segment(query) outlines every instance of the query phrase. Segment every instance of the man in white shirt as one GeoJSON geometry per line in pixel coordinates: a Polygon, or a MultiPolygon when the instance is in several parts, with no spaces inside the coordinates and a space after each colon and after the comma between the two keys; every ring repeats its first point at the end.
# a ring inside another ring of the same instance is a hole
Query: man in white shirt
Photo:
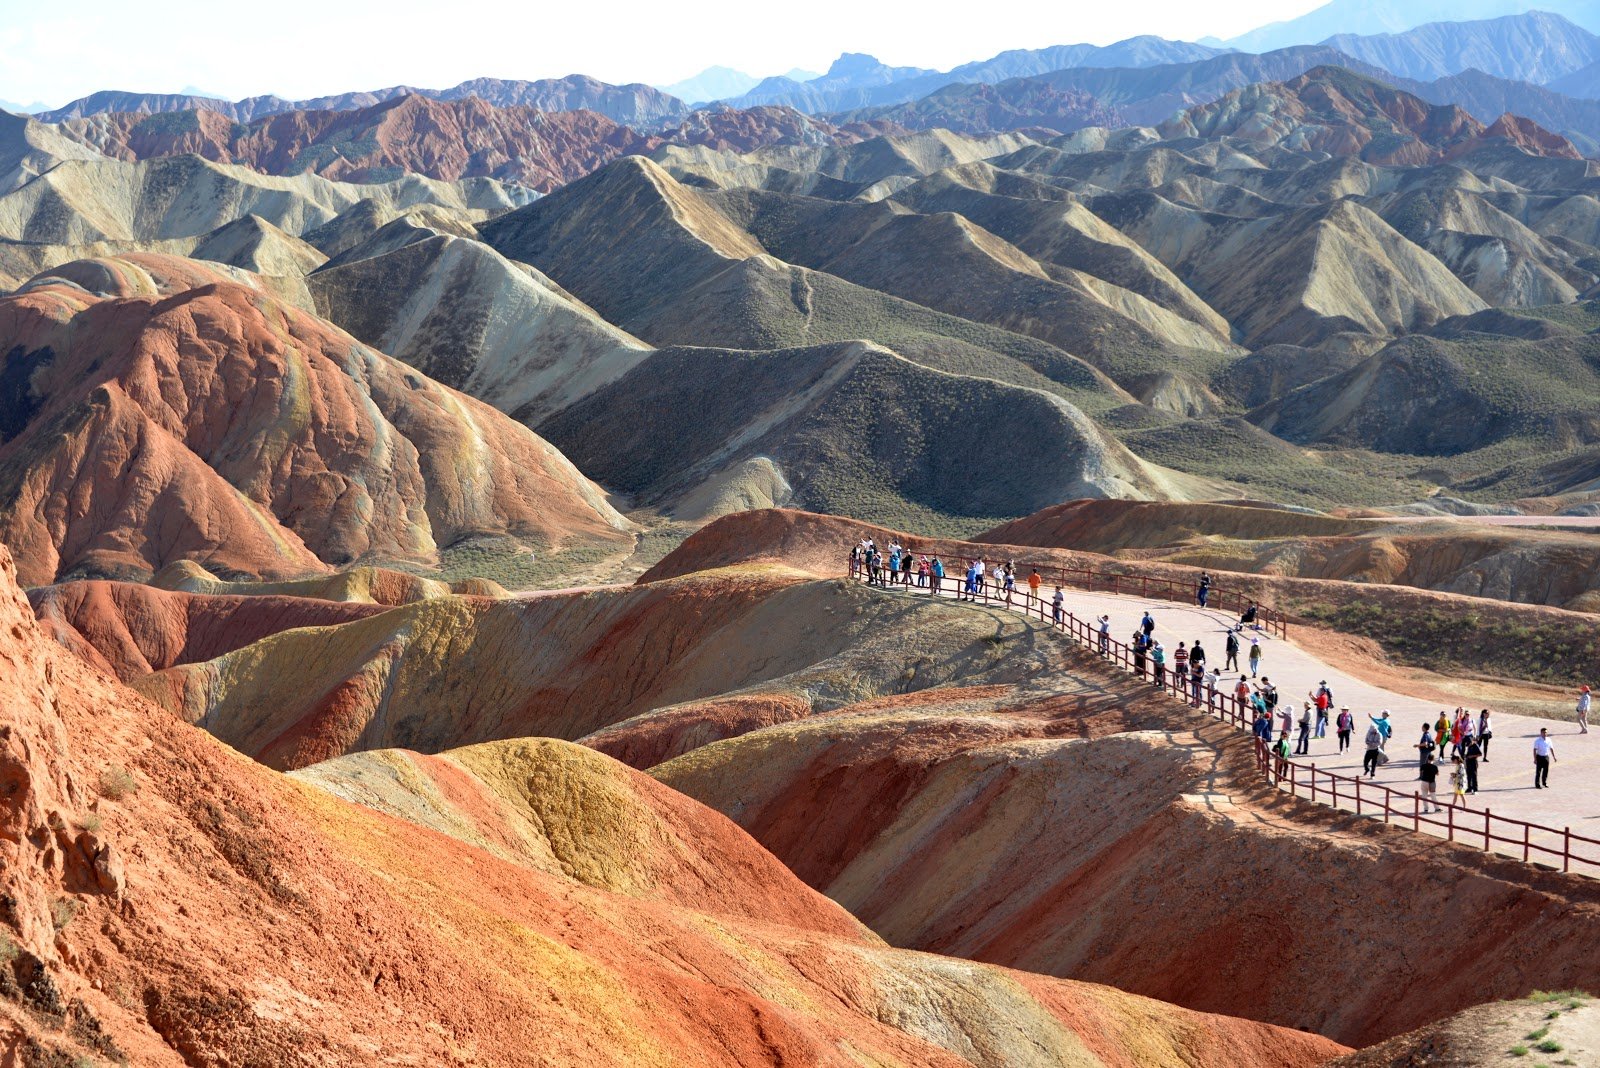
{"type": "Polygon", "coordinates": [[[1534,741],[1533,745],[1535,769],[1535,788],[1548,788],[1549,764],[1556,759],[1552,745],[1548,737],[1548,728],[1541,728],[1539,735],[1534,741]]]}

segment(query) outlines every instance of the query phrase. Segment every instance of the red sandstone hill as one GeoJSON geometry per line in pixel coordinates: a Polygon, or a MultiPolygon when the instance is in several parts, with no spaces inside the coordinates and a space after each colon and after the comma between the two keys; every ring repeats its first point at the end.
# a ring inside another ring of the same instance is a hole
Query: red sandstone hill
{"type": "Polygon", "coordinates": [[[897,1065],[948,1068],[1046,1063],[1309,1068],[1342,1051],[1333,1042],[1264,1025],[1193,1013],[1111,990],[891,949],[798,880],[729,821],[605,757],[564,743],[532,740],[433,758],[389,753],[388,801],[408,791],[404,819],[342,800],[373,766],[322,769],[314,786],[263,770],[48,643],[33,623],[6,551],[0,547],[0,776],[0,1047],[15,1064],[504,1065],[609,1066],[897,1065]]]}
{"type": "Polygon", "coordinates": [[[1487,146],[1509,144],[1531,155],[1565,159],[1583,158],[1570,142],[1526,119],[1506,114],[1489,127],[1456,105],[1437,105],[1340,67],[1317,67],[1287,82],[1252,84],[1190,110],[1160,127],[1164,137],[1231,136],[1298,150],[1359,157],[1371,163],[1415,166],[1453,159],[1487,146]]]}
{"type": "Polygon", "coordinates": [[[508,417],[358,343],[327,323],[188,261],[150,255],[68,265],[0,302],[0,352],[8,353],[0,398],[0,533],[17,551],[24,583],[41,584],[69,575],[144,576],[178,559],[196,559],[216,571],[246,576],[291,577],[376,558],[433,562],[442,548],[467,537],[490,535],[553,549],[566,545],[621,546],[630,540],[601,493],[552,447],[508,417]]]}
{"type": "Polygon", "coordinates": [[[213,110],[200,109],[153,114],[110,113],[69,120],[60,127],[67,136],[120,160],[194,154],[217,162],[241,164],[269,174],[316,173],[332,179],[355,182],[382,181],[409,172],[445,180],[487,176],[548,191],[584,175],[622,155],[647,153],[665,142],[746,151],[776,143],[820,145],[849,144],[900,129],[891,122],[855,123],[839,128],[786,107],[715,108],[693,113],[679,126],[662,134],[642,133],[589,110],[548,111],[525,105],[494,106],[475,96],[446,101],[409,93],[353,110],[291,110],[241,125],[213,110]]]}

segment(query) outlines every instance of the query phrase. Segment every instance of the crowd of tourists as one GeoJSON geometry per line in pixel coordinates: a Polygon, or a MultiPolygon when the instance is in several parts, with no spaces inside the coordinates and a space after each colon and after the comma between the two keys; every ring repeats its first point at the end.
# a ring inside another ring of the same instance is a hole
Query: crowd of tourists
{"type": "MultiPolygon", "coordinates": [[[[1252,733],[1271,755],[1277,775],[1284,775],[1293,756],[1310,755],[1312,742],[1334,735],[1341,755],[1352,748],[1359,725],[1349,706],[1337,703],[1331,686],[1323,679],[1302,698],[1284,697],[1262,670],[1264,655],[1258,605],[1249,600],[1237,620],[1228,622],[1215,662],[1200,638],[1177,642],[1174,649],[1156,635],[1157,623],[1148,609],[1128,639],[1133,674],[1168,690],[1196,708],[1217,708],[1219,695],[1232,696],[1251,719],[1252,733]]],[[[869,585],[905,587],[941,596],[948,576],[958,600],[975,601],[993,596],[1010,606],[1020,595],[1029,607],[1046,603],[1040,571],[1031,568],[1020,594],[1015,561],[986,564],[983,559],[952,560],[949,565],[937,554],[917,553],[894,542],[883,548],[867,538],[850,550],[851,572],[864,574],[869,585]]],[[[1451,804],[1468,805],[1467,798],[1479,792],[1479,765],[1488,761],[1493,734],[1493,713],[1486,708],[1475,714],[1460,706],[1424,723],[1416,746],[1417,792],[1426,812],[1439,811],[1439,780],[1447,763],[1451,804]]],[[[1369,715],[1360,742],[1363,748],[1362,776],[1372,779],[1392,760],[1393,717],[1388,709],[1369,715]]],[[[1550,764],[1557,759],[1546,727],[1533,742],[1535,789],[1548,788],[1550,764]]],[[[1110,656],[1111,624],[1108,614],[1094,620],[1093,631],[1100,653],[1110,656]]],[[[1048,599],[1053,623],[1066,623],[1065,592],[1058,584],[1048,599]]],[[[1591,695],[1586,685],[1580,691],[1576,712],[1580,734],[1587,734],[1591,695]]],[[[1197,606],[1207,608],[1214,581],[1203,571],[1194,589],[1197,606]]]]}

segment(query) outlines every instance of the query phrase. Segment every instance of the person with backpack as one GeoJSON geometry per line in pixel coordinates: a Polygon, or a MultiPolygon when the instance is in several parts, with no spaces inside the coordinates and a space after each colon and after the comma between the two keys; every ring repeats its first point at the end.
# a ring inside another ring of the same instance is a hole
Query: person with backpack
{"type": "Polygon", "coordinates": [[[1384,739],[1375,722],[1369,727],[1365,737],[1366,750],[1363,763],[1363,773],[1369,778],[1375,778],[1384,739]]]}
{"type": "Polygon", "coordinates": [[[1155,622],[1150,612],[1146,610],[1143,615],[1140,626],[1147,639],[1151,637],[1155,628],[1155,622]]]}
{"type": "Polygon", "coordinates": [[[1269,710],[1276,710],[1279,700],[1279,695],[1277,689],[1267,677],[1263,676],[1260,681],[1260,689],[1265,703],[1269,710]]]}
{"type": "Polygon", "coordinates": [[[1328,724],[1334,701],[1331,690],[1324,683],[1322,690],[1325,699],[1316,705],[1317,716],[1316,720],[1315,737],[1321,739],[1326,737],[1328,724]]]}
{"type": "Polygon", "coordinates": [[[1252,638],[1248,658],[1251,676],[1254,677],[1258,674],[1260,662],[1262,658],[1262,652],[1259,640],[1258,638],[1252,638]]]}
{"type": "Polygon", "coordinates": [[[1339,753],[1345,752],[1349,747],[1354,724],[1353,716],[1347,706],[1341,706],[1339,714],[1335,722],[1339,744],[1339,753]]]}
{"type": "MultiPolygon", "coordinates": [[[[1238,683],[1234,690],[1234,695],[1237,701],[1242,705],[1249,703],[1252,695],[1252,690],[1250,685],[1245,676],[1241,675],[1238,683]]],[[[1263,699],[1262,708],[1266,707],[1263,699]]]]}
{"type": "Polygon", "coordinates": [[[1238,670],[1238,658],[1240,650],[1240,645],[1236,628],[1229,628],[1225,642],[1225,663],[1222,669],[1230,672],[1238,670]]]}
{"type": "Polygon", "coordinates": [[[1202,608],[1206,607],[1212,581],[1208,573],[1203,572],[1200,578],[1196,594],[1197,605],[1202,608]]]}
{"type": "Polygon", "coordinates": [[[1467,794],[1475,794],[1479,791],[1478,780],[1479,761],[1482,755],[1482,749],[1475,736],[1468,736],[1464,742],[1463,761],[1467,794]]]}
{"type": "Polygon", "coordinates": [[[1144,679],[1147,665],[1148,639],[1142,630],[1136,629],[1133,633],[1131,640],[1133,655],[1134,672],[1139,679],[1144,679]]]}

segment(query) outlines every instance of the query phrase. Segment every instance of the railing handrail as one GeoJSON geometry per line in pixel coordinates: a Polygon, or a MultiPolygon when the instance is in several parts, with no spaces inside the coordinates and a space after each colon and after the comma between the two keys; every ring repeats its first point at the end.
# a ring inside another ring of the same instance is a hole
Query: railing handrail
{"type": "MultiPolygon", "coordinates": [[[[1529,862],[1534,851],[1562,858],[1562,872],[1569,872],[1573,861],[1600,868],[1600,859],[1581,856],[1572,852],[1573,843],[1600,846],[1600,840],[1573,833],[1569,827],[1557,828],[1493,814],[1490,809],[1476,810],[1432,798],[1430,807],[1446,809],[1444,820],[1431,819],[1421,811],[1421,793],[1408,793],[1375,782],[1336,773],[1274,755],[1268,742],[1257,735],[1254,740],[1257,764],[1271,785],[1299,798],[1302,777],[1309,777],[1310,801],[1338,807],[1340,785],[1349,785],[1346,795],[1355,803],[1355,814],[1363,816],[1362,803],[1378,792],[1374,807],[1380,809],[1387,824],[1394,815],[1411,821],[1413,832],[1425,825],[1444,828],[1447,840],[1453,842],[1468,829],[1457,822],[1457,812],[1481,819],[1484,829],[1470,831],[1475,839],[1481,837],[1484,851],[1491,852],[1494,841],[1523,848],[1522,861],[1529,862]],[[1331,784],[1331,800],[1319,802],[1317,782],[1320,774],[1331,784]],[[1560,849],[1533,841],[1533,831],[1561,838],[1560,849]],[[1493,833],[1497,827],[1522,828],[1521,837],[1507,837],[1493,833]],[[1394,797],[1410,799],[1409,809],[1394,806],[1394,797]]],[[[1022,608],[1142,680],[1146,677],[1134,650],[1126,643],[1112,637],[1068,611],[1057,622],[1045,599],[1022,587],[1013,595],[1023,597],[1022,608]]],[[[1197,701],[1191,675],[1178,683],[1174,672],[1166,668],[1156,683],[1170,696],[1238,728],[1252,731],[1256,710],[1233,694],[1203,687],[1203,701],[1197,701]]],[[[1015,602],[986,582],[978,592],[985,604],[1000,600],[1015,608],[1015,602]]],[[[849,572],[852,579],[861,579],[867,568],[852,557],[849,572]]],[[[945,574],[944,579],[963,587],[966,576],[945,574]]]]}

